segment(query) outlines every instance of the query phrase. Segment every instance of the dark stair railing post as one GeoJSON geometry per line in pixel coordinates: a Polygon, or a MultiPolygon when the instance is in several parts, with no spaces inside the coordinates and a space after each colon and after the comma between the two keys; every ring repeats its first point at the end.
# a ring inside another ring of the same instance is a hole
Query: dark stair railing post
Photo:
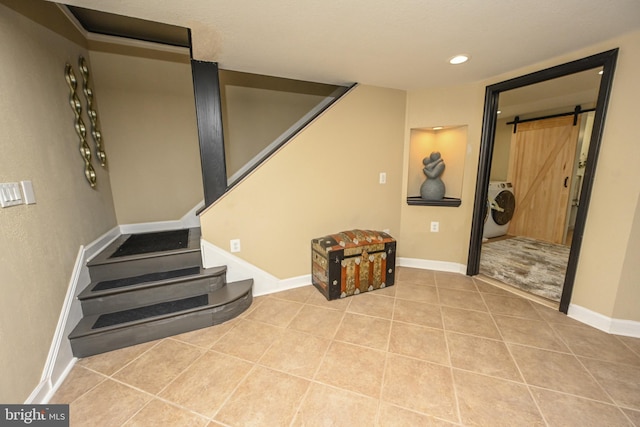
{"type": "Polygon", "coordinates": [[[225,193],[227,186],[227,177],[224,144],[221,103],[218,70],[218,64],[211,62],[191,60],[198,132],[204,192],[205,208],[209,206],[225,193]]]}

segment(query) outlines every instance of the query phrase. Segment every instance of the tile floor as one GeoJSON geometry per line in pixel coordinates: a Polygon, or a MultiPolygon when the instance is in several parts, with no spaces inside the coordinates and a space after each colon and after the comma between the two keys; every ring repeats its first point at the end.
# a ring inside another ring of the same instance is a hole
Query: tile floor
{"type": "Polygon", "coordinates": [[[221,325],[79,360],[50,403],[70,403],[71,426],[423,426],[432,425],[543,426],[640,426],[640,339],[609,335],[572,320],[554,310],[475,279],[459,274],[399,268],[395,287],[329,302],[311,286],[256,298],[251,308],[238,318],[221,325]]]}

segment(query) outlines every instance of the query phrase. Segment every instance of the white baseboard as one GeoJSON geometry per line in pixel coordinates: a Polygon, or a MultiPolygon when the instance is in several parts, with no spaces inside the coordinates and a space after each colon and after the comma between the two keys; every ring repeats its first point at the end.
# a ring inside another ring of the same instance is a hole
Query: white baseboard
{"type": "Polygon", "coordinates": [[[46,404],[64,380],[75,363],[77,359],[73,356],[68,336],[72,330],[82,317],[82,311],[77,296],[90,281],[88,270],[86,266],[87,261],[106,247],[121,234],[119,227],[115,227],[85,247],[81,246],[79,250],[56,328],[40,382],[24,403],[27,404],[46,404]]]}
{"type": "Polygon", "coordinates": [[[181,218],[180,220],[164,221],[128,224],[119,225],[121,234],[128,234],[154,232],[180,229],[187,228],[195,228],[200,227],[200,221],[196,213],[199,210],[204,206],[204,201],[201,201],[181,218]]]}
{"type": "Polygon", "coordinates": [[[580,322],[596,328],[603,331],[612,334],[640,338],[640,322],[636,321],[610,318],[601,314],[580,306],[574,304],[570,304],[567,315],[572,318],[580,322]]]}
{"type": "Polygon", "coordinates": [[[405,267],[431,270],[466,274],[466,265],[451,262],[427,260],[421,259],[399,257],[397,260],[397,265],[401,267],[405,267]]]}

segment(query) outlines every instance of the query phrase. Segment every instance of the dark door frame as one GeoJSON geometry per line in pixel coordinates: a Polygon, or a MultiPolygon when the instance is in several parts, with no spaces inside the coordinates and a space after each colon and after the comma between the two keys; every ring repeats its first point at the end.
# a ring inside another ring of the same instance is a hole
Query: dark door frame
{"type": "Polygon", "coordinates": [[[482,237],[486,207],[496,126],[499,97],[500,93],[506,91],[599,67],[603,68],[587,160],[574,231],[560,303],[559,311],[567,313],[572,293],[594,180],[599,151],[601,145],[607,107],[610,95],[618,52],[618,48],[512,79],[491,85],[486,87],[480,151],[467,267],[467,275],[473,276],[479,273],[482,237]]]}

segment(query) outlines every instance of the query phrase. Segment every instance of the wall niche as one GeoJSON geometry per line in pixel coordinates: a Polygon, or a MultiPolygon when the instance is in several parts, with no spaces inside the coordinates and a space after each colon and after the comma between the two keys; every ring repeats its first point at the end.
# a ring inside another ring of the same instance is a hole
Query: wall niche
{"type": "Polygon", "coordinates": [[[465,155],[467,144],[467,138],[468,126],[444,126],[440,128],[413,128],[410,132],[410,145],[407,188],[407,204],[412,205],[439,206],[459,206],[461,202],[462,187],[464,170],[465,155]],[[436,201],[423,200],[420,196],[420,188],[426,177],[423,171],[423,159],[433,152],[440,152],[446,168],[441,176],[446,188],[444,200],[436,201]]]}

